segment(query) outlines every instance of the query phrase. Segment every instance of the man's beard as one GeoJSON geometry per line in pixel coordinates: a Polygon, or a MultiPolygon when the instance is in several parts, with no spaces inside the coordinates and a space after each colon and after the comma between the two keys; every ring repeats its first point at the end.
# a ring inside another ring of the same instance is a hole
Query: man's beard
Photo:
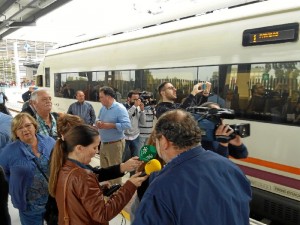
{"type": "Polygon", "coordinates": [[[175,101],[177,98],[177,96],[171,95],[167,96],[166,95],[167,100],[171,101],[175,101]]]}

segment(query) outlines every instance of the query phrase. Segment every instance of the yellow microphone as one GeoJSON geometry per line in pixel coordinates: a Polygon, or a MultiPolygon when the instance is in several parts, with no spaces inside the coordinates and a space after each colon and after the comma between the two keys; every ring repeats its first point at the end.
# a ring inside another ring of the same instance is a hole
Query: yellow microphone
{"type": "Polygon", "coordinates": [[[150,175],[153,172],[160,171],[162,167],[160,162],[156,159],[154,159],[150,160],[150,161],[146,163],[145,167],[145,171],[142,176],[148,174],[146,175],[150,175]]]}

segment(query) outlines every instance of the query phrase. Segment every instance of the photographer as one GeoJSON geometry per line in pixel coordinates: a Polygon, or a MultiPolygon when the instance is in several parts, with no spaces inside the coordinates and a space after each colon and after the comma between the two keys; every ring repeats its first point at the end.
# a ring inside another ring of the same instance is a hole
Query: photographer
{"type": "Polygon", "coordinates": [[[140,125],[144,125],[146,121],[146,118],[144,110],[144,105],[141,100],[140,97],[140,93],[137,91],[132,90],[128,94],[127,99],[127,103],[124,104],[124,105],[128,112],[130,121],[131,123],[131,128],[126,130],[125,129],[124,135],[125,133],[125,149],[123,155],[123,162],[127,161],[130,158],[134,156],[138,156],[138,152],[140,148],[139,137],[140,132],[139,127],[140,125]]]}
{"type": "Polygon", "coordinates": [[[139,124],[140,133],[139,138],[140,148],[145,145],[146,145],[147,142],[153,129],[153,126],[155,118],[155,106],[157,102],[156,99],[153,98],[153,94],[151,92],[147,92],[145,91],[141,93],[140,92],[140,97],[145,106],[144,108],[146,119],[145,124],[139,124]]]}
{"type": "Polygon", "coordinates": [[[207,99],[209,95],[211,85],[208,81],[205,84],[201,82],[194,85],[193,89],[190,95],[188,95],[182,103],[183,104],[175,103],[173,102],[177,99],[177,95],[176,93],[177,89],[169,82],[164,82],[159,85],[158,90],[159,93],[161,97],[161,101],[156,107],[156,115],[157,119],[164,113],[170,110],[179,109],[185,109],[190,106],[199,105],[207,101],[207,99]]]}
{"type": "MultiPolygon", "coordinates": [[[[229,155],[233,157],[238,159],[247,158],[248,154],[248,151],[246,146],[242,143],[242,139],[239,135],[235,135],[235,137],[227,142],[210,141],[204,140],[201,141],[202,146],[204,149],[211,150],[223,156],[228,157],[229,155]]],[[[229,125],[223,124],[222,120],[222,124],[219,125],[215,132],[215,136],[227,136],[227,137],[235,131],[233,129],[229,127],[229,125]]],[[[217,103],[211,102],[206,102],[199,106],[202,107],[207,107],[211,109],[213,108],[217,109],[221,109],[217,103]]]]}

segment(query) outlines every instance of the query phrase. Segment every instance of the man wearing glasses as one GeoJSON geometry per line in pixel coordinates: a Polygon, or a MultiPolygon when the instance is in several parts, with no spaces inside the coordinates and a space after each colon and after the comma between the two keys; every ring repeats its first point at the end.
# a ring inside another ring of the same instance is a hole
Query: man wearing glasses
{"type": "Polygon", "coordinates": [[[198,83],[194,85],[193,89],[190,95],[189,95],[184,99],[182,103],[175,103],[175,102],[177,98],[177,93],[176,95],[177,89],[169,82],[164,82],[159,85],[158,90],[159,93],[161,97],[161,101],[156,107],[156,115],[157,119],[164,113],[170,110],[179,109],[185,109],[188,107],[199,105],[207,101],[208,96],[210,91],[211,84],[208,82],[203,83],[203,82],[198,83]]]}

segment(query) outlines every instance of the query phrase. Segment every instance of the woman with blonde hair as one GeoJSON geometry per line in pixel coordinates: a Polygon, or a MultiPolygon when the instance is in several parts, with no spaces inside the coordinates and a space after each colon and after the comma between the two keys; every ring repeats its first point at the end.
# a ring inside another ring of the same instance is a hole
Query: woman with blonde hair
{"type": "Polygon", "coordinates": [[[12,119],[12,134],[13,142],[6,145],[0,152],[0,164],[3,168],[9,184],[9,193],[10,193],[13,206],[19,210],[20,221],[22,225],[43,225],[43,216],[45,212],[45,208],[48,198],[48,183],[44,176],[48,176],[49,166],[49,160],[51,152],[55,144],[55,140],[51,137],[37,134],[38,126],[34,118],[26,113],[20,113],[12,119]]]}

